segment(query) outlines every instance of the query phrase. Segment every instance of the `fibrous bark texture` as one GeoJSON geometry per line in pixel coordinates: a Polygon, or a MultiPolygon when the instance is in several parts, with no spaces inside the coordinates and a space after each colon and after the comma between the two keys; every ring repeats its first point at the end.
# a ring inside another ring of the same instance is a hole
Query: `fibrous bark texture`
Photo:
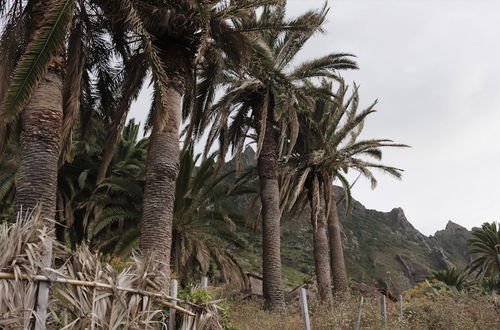
{"type": "Polygon", "coordinates": [[[258,172],[260,183],[260,194],[262,205],[262,227],[263,249],[263,292],[267,308],[279,314],[285,313],[285,305],[281,272],[280,233],[280,223],[281,213],[279,207],[279,190],[277,160],[277,143],[271,119],[272,112],[268,111],[267,120],[261,152],[258,158],[258,172]]]}
{"type": "Polygon", "coordinates": [[[158,119],[153,121],[153,130],[151,134],[149,150],[147,162],[142,221],[140,249],[146,253],[152,253],[156,255],[159,262],[163,263],[165,272],[169,275],[172,235],[173,213],[175,194],[175,185],[179,169],[179,130],[181,122],[181,94],[173,88],[168,88],[168,94],[169,104],[166,110],[168,118],[165,125],[158,119]]]}
{"type": "Polygon", "coordinates": [[[333,282],[333,291],[336,293],[348,293],[347,277],[343,249],[341,230],[336,201],[335,200],[333,189],[331,187],[330,192],[330,205],[328,217],[328,231],[331,255],[331,266],[333,282]]]}
{"type": "MultiPolygon", "coordinates": [[[[321,202],[317,201],[313,198],[310,198],[311,214],[311,220],[313,231],[313,241],[315,268],[319,297],[322,302],[331,302],[333,297],[332,294],[332,285],[330,268],[329,255],[330,257],[329,251],[327,231],[327,223],[323,206],[321,202]]],[[[320,185],[312,185],[315,190],[320,185]]],[[[315,194],[314,190],[311,195],[311,197],[315,194]]]]}
{"type": "Polygon", "coordinates": [[[44,218],[54,219],[56,207],[57,173],[63,113],[62,108],[62,77],[58,70],[50,69],[47,74],[35,90],[28,104],[21,114],[22,129],[19,144],[19,161],[18,178],[16,182],[15,206],[17,213],[21,210],[26,211],[40,204],[41,214],[44,218]]]}

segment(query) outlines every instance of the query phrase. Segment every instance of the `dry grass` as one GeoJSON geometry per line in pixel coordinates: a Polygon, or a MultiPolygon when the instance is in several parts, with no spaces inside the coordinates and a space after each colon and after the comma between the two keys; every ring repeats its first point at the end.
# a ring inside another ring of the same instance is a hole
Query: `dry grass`
{"type": "MultiPolygon", "coordinates": [[[[496,329],[500,328],[500,316],[499,311],[495,309],[495,297],[480,295],[440,295],[433,300],[426,297],[415,298],[404,303],[404,318],[399,318],[399,308],[397,303],[388,303],[387,310],[387,329],[496,329]]],[[[303,330],[303,325],[300,310],[294,307],[290,307],[286,316],[280,317],[262,310],[262,302],[253,300],[241,301],[234,301],[230,302],[231,310],[231,321],[235,328],[247,330],[254,329],[273,329],[303,330]]],[[[320,306],[314,303],[310,306],[312,329],[354,329],[360,302],[354,297],[343,301],[337,300],[330,307],[320,306]]],[[[362,329],[383,329],[378,310],[378,304],[376,300],[366,300],[361,325],[362,329]]]]}

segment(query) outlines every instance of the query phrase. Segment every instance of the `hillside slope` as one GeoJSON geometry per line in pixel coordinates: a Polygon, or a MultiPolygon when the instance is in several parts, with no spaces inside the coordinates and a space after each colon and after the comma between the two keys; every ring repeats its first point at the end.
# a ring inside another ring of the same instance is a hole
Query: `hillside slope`
{"type": "MultiPolygon", "coordinates": [[[[378,286],[391,286],[395,289],[404,289],[421,280],[432,271],[452,267],[463,268],[467,262],[467,249],[464,242],[471,235],[468,230],[450,221],[444,230],[439,231],[433,236],[427,237],[414,228],[408,220],[401,208],[395,208],[389,212],[382,212],[365,208],[360,202],[354,200],[352,213],[346,217],[341,203],[339,211],[343,228],[345,253],[348,275],[356,281],[378,286]]],[[[284,221],[282,227],[282,259],[284,276],[290,286],[302,281],[314,273],[312,250],[312,233],[308,208],[299,217],[284,221]]],[[[249,243],[249,248],[245,251],[237,251],[246,270],[260,272],[260,236],[245,232],[244,235],[249,243]]],[[[240,197],[236,202],[228,204],[244,209],[250,209],[246,213],[255,218],[258,207],[252,204],[253,197],[240,197]]],[[[247,148],[242,158],[242,168],[255,165],[255,154],[251,148],[247,148]]],[[[335,192],[339,199],[344,192],[337,186],[335,192]]],[[[225,169],[234,168],[234,160],[226,164],[225,169]]],[[[254,187],[258,189],[258,182],[254,182],[254,187]]]]}

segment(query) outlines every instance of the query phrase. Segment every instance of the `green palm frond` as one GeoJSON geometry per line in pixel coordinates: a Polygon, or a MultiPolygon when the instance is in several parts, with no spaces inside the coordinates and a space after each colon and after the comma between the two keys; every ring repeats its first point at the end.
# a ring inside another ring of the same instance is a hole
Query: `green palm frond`
{"type": "Polygon", "coordinates": [[[91,236],[95,236],[100,233],[103,229],[116,222],[122,220],[137,220],[140,216],[140,212],[132,212],[128,207],[127,209],[119,207],[108,207],[104,209],[104,210],[102,215],[97,223],[93,224],[91,230],[89,231],[91,236]]]}
{"type": "Polygon", "coordinates": [[[354,128],[362,123],[365,118],[370,114],[376,112],[373,109],[376,103],[374,103],[368,108],[362,112],[352,120],[349,120],[342,128],[337,131],[335,135],[333,135],[330,141],[331,145],[335,146],[342,142],[354,128]]]}
{"type": "Polygon", "coordinates": [[[50,2],[50,7],[40,26],[40,30],[36,31],[32,40],[28,45],[15,70],[10,85],[9,90],[6,95],[3,103],[0,120],[8,122],[12,120],[15,115],[23,109],[40,80],[44,77],[46,72],[50,65],[56,52],[60,50],[64,43],[68,26],[71,20],[74,0],[55,0],[50,2]]]}
{"type": "Polygon", "coordinates": [[[346,215],[350,213],[353,204],[353,200],[351,191],[351,187],[347,179],[340,172],[337,171],[333,172],[336,178],[338,178],[341,183],[344,190],[345,196],[346,207],[345,208],[345,213],[346,215]]]}
{"type": "Polygon", "coordinates": [[[126,0],[113,0],[111,6],[112,8],[116,4],[116,9],[122,16],[124,24],[132,31],[133,31],[141,38],[145,56],[150,67],[156,92],[158,93],[158,103],[161,107],[159,117],[156,119],[164,124],[166,121],[166,111],[168,102],[167,89],[169,79],[165,71],[164,66],[159,55],[159,51],[153,44],[154,37],[147,30],[141,17],[134,6],[133,2],[126,0]]]}
{"type": "MultiPolygon", "coordinates": [[[[331,82],[323,81],[319,87],[307,86],[308,90],[316,90],[313,104],[309,107],[309,111],[299,112],[301,133],[290,158],[286,159],[285,163],[293,176],[298,176],[293,181],[294,187],[299,186],[296,182],[300,182],[298,178],[307,168],[322,175],[325,193],[330,187],[331,181],[336,179],[340,181],[344,189],[346,197],[346,212],[349,212],[352,206],[351,186],[342,171],[347,174],[350,169],[358,171],[361,175],[370,180],[373,189],[377,185],[377,180],[372,170],[376,170],[390,175],[400,180],[402,171],[403,170],[376,162],[382,160],[382,150],[386,147],[408,147],[407,145],[394,143],[391,139],[380,139],[358,140],[363,128],[363,124],[368,115],[374,112],[373,108],[375,103],[362,112],[358,113],[359,101],[359,88],[355,84],[350,96],[347,95],[347,88],[340,78],[336,92],[325,92],[334,88],[331,82]],[[366,161],[368,157],[372,158],[376,161],[366,161]]],[[[287,197],[286,200],[295,202],[296,198],[287,197]]],[[[283,192],[287,196],[295,196],[289,192],[283,192]]],[[[289,204],[289,208],[294,206],[289,204]]]]}
{"type": "Polygon", "coordinates": [[[356,57],[351,54],[342,53],[337,54],[331,54],[314,60],[308,61],[303,63],[298,67],[290,74],[293,79],[300,79],[318,77],[330,77],[331,73],[333,75],[331,77],[335,77],[334,72],[339,70],[354,69],[358,69],[356,62],[350,59],[350,57],[356,57]]]}
{"type": "Polygon", "coordinates": [[[14,188],[15,178],[15,174],[13,173],[8,173],[10,174],[2,175],[0,177],[0,200],[4,200],[10,191],[14,188]]]}
{"type": "Polygon", "coordinates": [[[475,257],[468,267],[470,272],[475,272],[477,276],[482,276],[480,277],[488,276],[492,277],[496,275],[500,274],[500,231],[496,222],[484,223],[480,229],[474,230],[472,233],[473,237],[466,242],[471,248],[469,253],[475,257]]]}

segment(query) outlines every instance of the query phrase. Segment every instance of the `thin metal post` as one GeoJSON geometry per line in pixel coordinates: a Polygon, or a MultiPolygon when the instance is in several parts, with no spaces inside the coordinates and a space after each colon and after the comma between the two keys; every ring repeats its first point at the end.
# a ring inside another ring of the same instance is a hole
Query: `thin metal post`
{"type": "Polygon", "coordinates": [[[201,280],[201,289],[206,289],[208,286],[208,277],[204,276],[203,276],[201,280]]]}
{"type": "Polygon", "coordinates": [[[304,330],[311,330],[311,326],[310,322],[309,313],[308,307],[307,296],[305,288],[300,288],[299,295],[300,304],[304,325],[304,330]]]}
{"type": "MultiPolygon", "coordinates": [[[[176,310],[172,307],[169,312],[169,330],[174,330],[175,328],[175,318],[176,310]]],[[[177,298],[178,290],[178,283],[176,279],[172,279],[171,282],[171,296],[175,298],[177,298]]],[[[172,303],[175,307],[177,305],[177,301],[172,301],[172,303]]]]}
{"type": "Polygon", "coordinates": [[[358,316],[356,321],[355,330],[359,330],[360,328],[362,316],[363,308],[364,298],[365,297],[361,296],[361,300],[360,302],[358,316]]]}
{"type": "Polygon", "coordinates": [[[383,324],[383,326],[385,329],[387,324],[386,311],[387,313],[386,306],[386,296],[382,294],[380,298],[380,311],[383,324]]]}

